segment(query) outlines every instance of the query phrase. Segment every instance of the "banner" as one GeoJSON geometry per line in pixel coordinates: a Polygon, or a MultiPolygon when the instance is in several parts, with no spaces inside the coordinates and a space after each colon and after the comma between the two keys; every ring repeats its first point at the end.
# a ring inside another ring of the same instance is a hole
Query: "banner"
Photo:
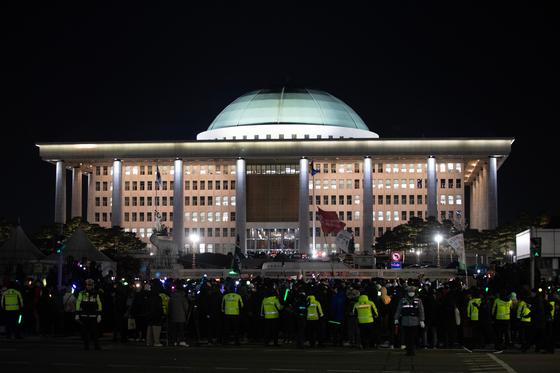
{"type": "Polygon", "coordinates": [[[349,243],[352,238],[352,233],[345,230],[341,230],[337,235],[335,241],[336,246],[338,250],[342,251],[347,252],[348,250],[349,243]]]}
{"type": "Polygon", "coordinates": [[[338,215],[337,212],[331,211],[325,211],[319,208],[318,207],[318,212],[321,224],[322,231],[326,234],[331,233],[335,233],[335,234],[339,232],[344,228],[346,224],[338,219],[338,215]]]}
{"type": "Polygon", "coordinates": [[[454,249],[458,256],[459,267],[462,271],[466,269],[466,259],[464,243],[464,237],[462,233],[457,235],[456,235],[447,239],[448,244],[454,249]]]}

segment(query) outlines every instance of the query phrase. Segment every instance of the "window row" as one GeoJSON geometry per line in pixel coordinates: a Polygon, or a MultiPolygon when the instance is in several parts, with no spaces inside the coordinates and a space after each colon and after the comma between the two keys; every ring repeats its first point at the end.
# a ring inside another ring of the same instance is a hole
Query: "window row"
{"type": "MultiPolygon", "coordinates": [[[[152,212],[124,212],[124,222],[135,222],[139,221],[140,222],[149,221],[147,222],[155,221],[155,214],[152,214],[152,212]]],[[[173,221],[173,212],[169,212],[169,214],[166,212],[160,212],[161,216],[160,221],[173,221]],[[167,219],[169,215],[169,220],[167,219]]]]}
{"type": "Polygon", "coordinates": [[[374,205],[392,205],[390,204],[397,205],[415,205],[413,204],[422,205],[425,201],[427,204],[427,196],[423,195],[408,195],[408,199],[406,195],[377,195],[377,199],[375,196],[372,200],[374,205]]]}
{"type": "Polygon", "coordinates": [[[184,230],[186,238],[192,234],[196,234],[201,237],[236,237],[235,228],[185,228],[184,230]]]}
{"type": "MultiPolygon", "coordinates": [[[[361,200],[361,196],[357,195],[351,196],[353,195],[338,195],[338,200],[336,195],[332,195],[328,196],[328,195],[319,196],[315,195],[315,205],[346,205],[350,205],[354,204],[359,205],[361,200]]],[[[313,196],[309,196],[309,205],[313,205],[313,196]]]]}
{"type": "Polygon", "coordinates": [[[462,204],[462,196],[460,195],[440,195],[440,204],[443,205],[447,205],[445,204],[451,205],[455,205],[453,204],[460,205],[462,204]]]}
{"type": "Polygon", "coordinates": [[[202,222],[200,223],[209,222],[222,222],[235,221],[236,217],[236,212],[185,212],[185,222],[202,222]]]}
{"type": "Polygon", "coordinates": [[[235,181],[233,180],[187,180],[184,182],[185,186],[185,190],[191,190],[235,190],[235,181]]]}
{"type": "Polygon", "coordinates": [[[227,205],[236,206],[236,197],[234,196],[185,196],[184,199],[184,205],[187,206],[193,205],[191,206],[229,206],[227,205]]]}

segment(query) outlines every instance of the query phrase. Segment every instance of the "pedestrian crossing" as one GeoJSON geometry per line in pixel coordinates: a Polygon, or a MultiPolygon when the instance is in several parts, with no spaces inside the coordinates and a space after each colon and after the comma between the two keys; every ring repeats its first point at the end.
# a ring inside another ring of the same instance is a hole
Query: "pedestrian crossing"
{"type": "Polygon", "coordinates": [[[461,357],[463,361],[464,365],[466,371],[476,373],[501,373],[505,372],[510,373],[516,372],[510,367],[502,361],[490,353],[458,353],[457,355],[461,357]]]}

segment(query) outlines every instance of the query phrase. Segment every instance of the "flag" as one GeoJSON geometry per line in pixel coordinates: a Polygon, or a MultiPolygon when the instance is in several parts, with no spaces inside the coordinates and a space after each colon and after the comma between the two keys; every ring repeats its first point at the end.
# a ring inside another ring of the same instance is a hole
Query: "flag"
{"type": "Polygon", "coordinates": [[[464,237],[462,233],[451,237],[447,240],[448,244],[455,250],[459,258],[458,260],[459,264],[459,269],[464,270],[466,269],[466,257],[464,243],[464,237]]]}
{"type": "Polygon", "coordinates": [[[310,166],[310,171],[312,176],[316,176],[314,175],[320,172],[320,170],[314,168],[314,161],[311,161],[310,166]]]}
{"type": "Polygon", "coordinates": [[[159,189],[161,189],[162,180],[161,178],[161,174],[159,170],[159,166],[157,164],[156,169],[156,183],[159,189]]]}
{"type": "Polygon", "coordinates": [[[346,224],[340,221],[336,212],[330,211],[325,211],[319,208],[318,207],[318,212],[321,224],[322,231],[326,234],[331,233],[335,233],[335,234],[339,232],[344,228],[346,224]]]}

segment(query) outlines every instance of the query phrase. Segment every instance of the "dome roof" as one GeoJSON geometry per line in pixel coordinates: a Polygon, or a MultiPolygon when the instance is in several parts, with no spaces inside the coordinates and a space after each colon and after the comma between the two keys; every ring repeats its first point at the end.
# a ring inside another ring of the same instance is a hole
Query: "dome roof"
{"type": "MultiPolygon", "coordinates": [[[[253,126],[258,126],[259,132],[262,136],[267,132],[273,132],[272,138],[278,138],[279,132],[285,132],[285,135],[293,138],[295,132],[302,129],[302,124],[306,136],[316,137],[315,132],[309,134],[309,126],[321,126],[321,128],[314,127],[314,131],[318,133],[322,133],[324,137],[379,137],[371,132],[355,111],[339,99],[324,91],[305,89],[291,89],[283,88],[275,90],[266,89],[250,92],[239,97],[225,108],[213,121],[206,132],[199,134],[198,139],[212,139],[229,138],[234,128],[240,140],[242,132],[245,138],[253,136],[247,128],[243,129],[240,127],[253,126]],[[335,135],[331,134],[326,127],[337,127],[335,135]],[[339,135],[343,129],[347,132],[349,128],[351,133],[345,132],[348,136],[339,135]],[[274,130],[270,127],[263,130],[262,125],[274,126],[274,130]]],[[[303,138],[304,135],[297,134],[297,138],[303,138]]]]}

